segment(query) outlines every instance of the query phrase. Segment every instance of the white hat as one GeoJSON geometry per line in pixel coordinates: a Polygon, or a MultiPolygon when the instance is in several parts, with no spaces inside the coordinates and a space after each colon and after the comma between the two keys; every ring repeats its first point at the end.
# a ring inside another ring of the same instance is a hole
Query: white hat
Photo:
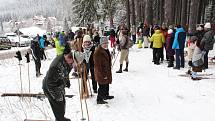
{"type": "Polygon", "coordinates": [[[200,31],[204,29],[200,26],[195,29],[200,31]]]}
{"type": "Polygon", "coordinates": [[[173,32],[172,28],[171,30],[170,28],[168,31],[168,34],[172,34],[173,32]]]}
{"type": "Polygon", "coordinates": [[[204,28],[206,28],[210,29],[211,28],[211,24],[209,23],[205,23],[204,28]]]}
{"type": "Polygon", "coordinates": [[[83,43],[86,41],[90,41],[91,43],[91,37],[88,35],[84,35],[83,39],[83,43]]]}

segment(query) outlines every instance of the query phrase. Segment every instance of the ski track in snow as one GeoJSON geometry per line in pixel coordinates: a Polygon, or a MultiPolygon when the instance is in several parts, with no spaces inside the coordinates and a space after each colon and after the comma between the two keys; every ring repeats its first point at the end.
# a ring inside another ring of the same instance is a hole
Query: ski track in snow
{"type": "MultiPolygon", "coordinates": [[[[214,121],[215,117],[214,113],[215,111],[215,80],[212,79],[202,80],[195,82],[189,78],[183,77],[179,77],[178,74],[183,74],[187,71],[187,67],[180,70],[174,70],[171,68],[167,68],[167,62],[165,62],[160,65],[154,65],[152,62],[152,49],[137,49],[136,45],[130,49],[129,56],[129,72],[125,72],[118,74],[114,73],[119,69],[119,60],[120,54],[118,57],[112,71],[113,77],[113,82],[110,86],[110,94],[116,97],[112,100],[108,100],[108,105],[96,105],[96,94],[86,100],[90,117],[90,121],[214,121]]],[[[34,98],[3,97],[2,97],[0,99],[0,121],[22,121],[26,118],[33,119],[50,119],[55,120],[50,106],[47,99],[42,100],[34,98]]],[[[14,59],[0,60],[0,94],[7,92],[21,92],[21,83],[19,75],[19,70],[18,61],[15,57],[14,59]]],[[[73,121],[80,121],[81,117],[80,102],[78,87],[78,79],[72,79],[70,89],[66,89],[66,93],[76,95],[72,98],[66,98],[66,112],[65,116],[69,118],[73,121]]],[[[55,56],[55,49],[51,49],[47,51],[48,59],[42,62],[41,72],[44,74],[40,77],[36,79],[35,70],[33,59],[29,64],[30,68],[31,92],[36,93],[42,92],[42,80],[46,73],[52,60],[55,56]]],[[[28,77],[27,73],[28,65],[24,57],[23,58],[21,67],[22,71],[22,82],[23,92],[28,92],[28,77]]],[[[213,77],[215,65],[209,65],[208,73],[213,73],[213,77]]],[[[84,118],[87,118],[85,107],[83,104],[84,110],[84,118]]],[[[124,62],[123,69],[126,67],[124,62]]]]}

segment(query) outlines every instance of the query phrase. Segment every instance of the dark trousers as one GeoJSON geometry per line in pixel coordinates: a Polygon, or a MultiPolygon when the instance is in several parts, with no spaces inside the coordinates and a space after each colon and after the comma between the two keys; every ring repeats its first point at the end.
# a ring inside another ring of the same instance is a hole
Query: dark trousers
{"type": "Polygon", "coordinates": [[[162,56],[162,50],[163,52],[162,48],[153,48],[153,60],[155,64],[159,64],[159,61],[162,56]]]}
{"type": "Polygon", "coordinates": [[[64,96],[63,101],[57,101],[51,97],[51,95],[46,91],[44,91],[44,92],[48,99],[50,104],[55,117],[56,121],[65,121],[64,114],[65,116],[65,108],[66,104],[65,106],[66,101],[65,103],[65,98],[64,96]]]}
{"type": "Polygon", "coordinates": [[[41,54],[41,60],[46,59],[46,56],[44,51],[45,49],[43,47],[41,50],[40,48],[41,54]]]}
{"type": "Polygon", "coordinates": [[[41,61],[39,60],[35,60],[35,64],[36,72],[36,76],[38,76],[41,72],[40,71],[41,65],[41,61]]]}
{"type": "Polygon", "coordinates": [[[98,92],[97,99],[98,100],[102,100],[105,98],[103,97],[109,96],[109,84],[99,84],[98,92]]]}
{"type": "Polygon", "coordinates": [[[164,61],[164,47],[162,47],[161,56],[161,61],[164,61]]]}
{"type": "Polygon", "coordinates": [[[91,76],[92,84],[93,88],[92,86],[93,90],[97,90],[97,82],[95,80],[94,70],[94,66],[93,66],[88,63],[87,64],[87,73],[88,75],[90,69],[91,76]]]}
{"type": "Polygon", "coordinates": [[[167,56],[169,60],[168,65],[169,66],[173,66],[174,64],[174,56],[173,55],[171,56],[167,56]]]}
{"type": "Polygon", "coordinates": [[[184,49],[176,49],[176,68],[184,67],[185,62],[184,59],[184,49]]]}
{"type": "Polygon", "coordinates": [[[207,69],[208,69],[208,56],[209,50],[205,50],[206,52],[204,56],[204,68],[207,69]]]}
{"type": "Polygon", "coordinates": [[[136,41],[136,35],[132,35],[132,39],[135,45],[136,41]]]}

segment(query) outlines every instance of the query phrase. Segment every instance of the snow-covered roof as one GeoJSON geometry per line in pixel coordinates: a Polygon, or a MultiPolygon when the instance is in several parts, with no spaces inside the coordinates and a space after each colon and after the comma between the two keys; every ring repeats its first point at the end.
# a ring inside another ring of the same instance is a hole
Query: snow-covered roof
{"type": "Polygon", "coordinates": [[[32,36],[36,36],[37,34],[42,35],[46,33],[46,30],[44,30],[38,27],[32,26],[33,27],[24,28],[20,29],[20,33],[21,32],[25,35],[32,36]]]}
{"type": "Polygon", "coordinates": [[[71,27],[72,31],[74,32],[78,30],[80,29],[78,28],[87,29],[86,27],[85,27],[71,27]]]}

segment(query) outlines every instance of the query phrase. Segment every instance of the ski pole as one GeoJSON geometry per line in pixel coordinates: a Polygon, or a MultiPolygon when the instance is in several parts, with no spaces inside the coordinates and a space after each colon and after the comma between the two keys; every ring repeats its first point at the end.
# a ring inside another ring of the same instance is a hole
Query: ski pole
{"type": "Polygon", "coordinates": [[[112,65],[112,67],[113,67],[116,61],[119,54],[119,50],[114,61],[112,65]]]}
{"type": "MultiPolygon", "coordinates": [[[[30,84],[31,86],[30,81],[30,72],[29,67],[30,57],[28,51],[25,55],[27,61],[28,67],[28,74],[29,88],[29,95],[31,91],[30,92],[31,89],[30,84]]],[[[30,96],[30,100],[31,102],[31,98],[30,96]]]]}
{"type": "Polygon", "coordinates": [[[23,93],[22,81],[21,72],[21,62],[22,58],[21,53],[22,52],[18,51],[16,52],[16,56],[13,57],[16,57],[18,59],[19,63],[19,65],[18,63],[19,67],[20,73],[19,72],[21,86],[21,93],[23,93]]]}
{"type": "Polygon", "coordinates": [[[19,67],[20,71],[19,75],[20,77],[20,82],[21,86],[20,84],[21,88],[21,93],[23,93],[22,81],[22,77],[21,73],[22,75],[21,70],[21,64],[19,60],[19,67]]]}

